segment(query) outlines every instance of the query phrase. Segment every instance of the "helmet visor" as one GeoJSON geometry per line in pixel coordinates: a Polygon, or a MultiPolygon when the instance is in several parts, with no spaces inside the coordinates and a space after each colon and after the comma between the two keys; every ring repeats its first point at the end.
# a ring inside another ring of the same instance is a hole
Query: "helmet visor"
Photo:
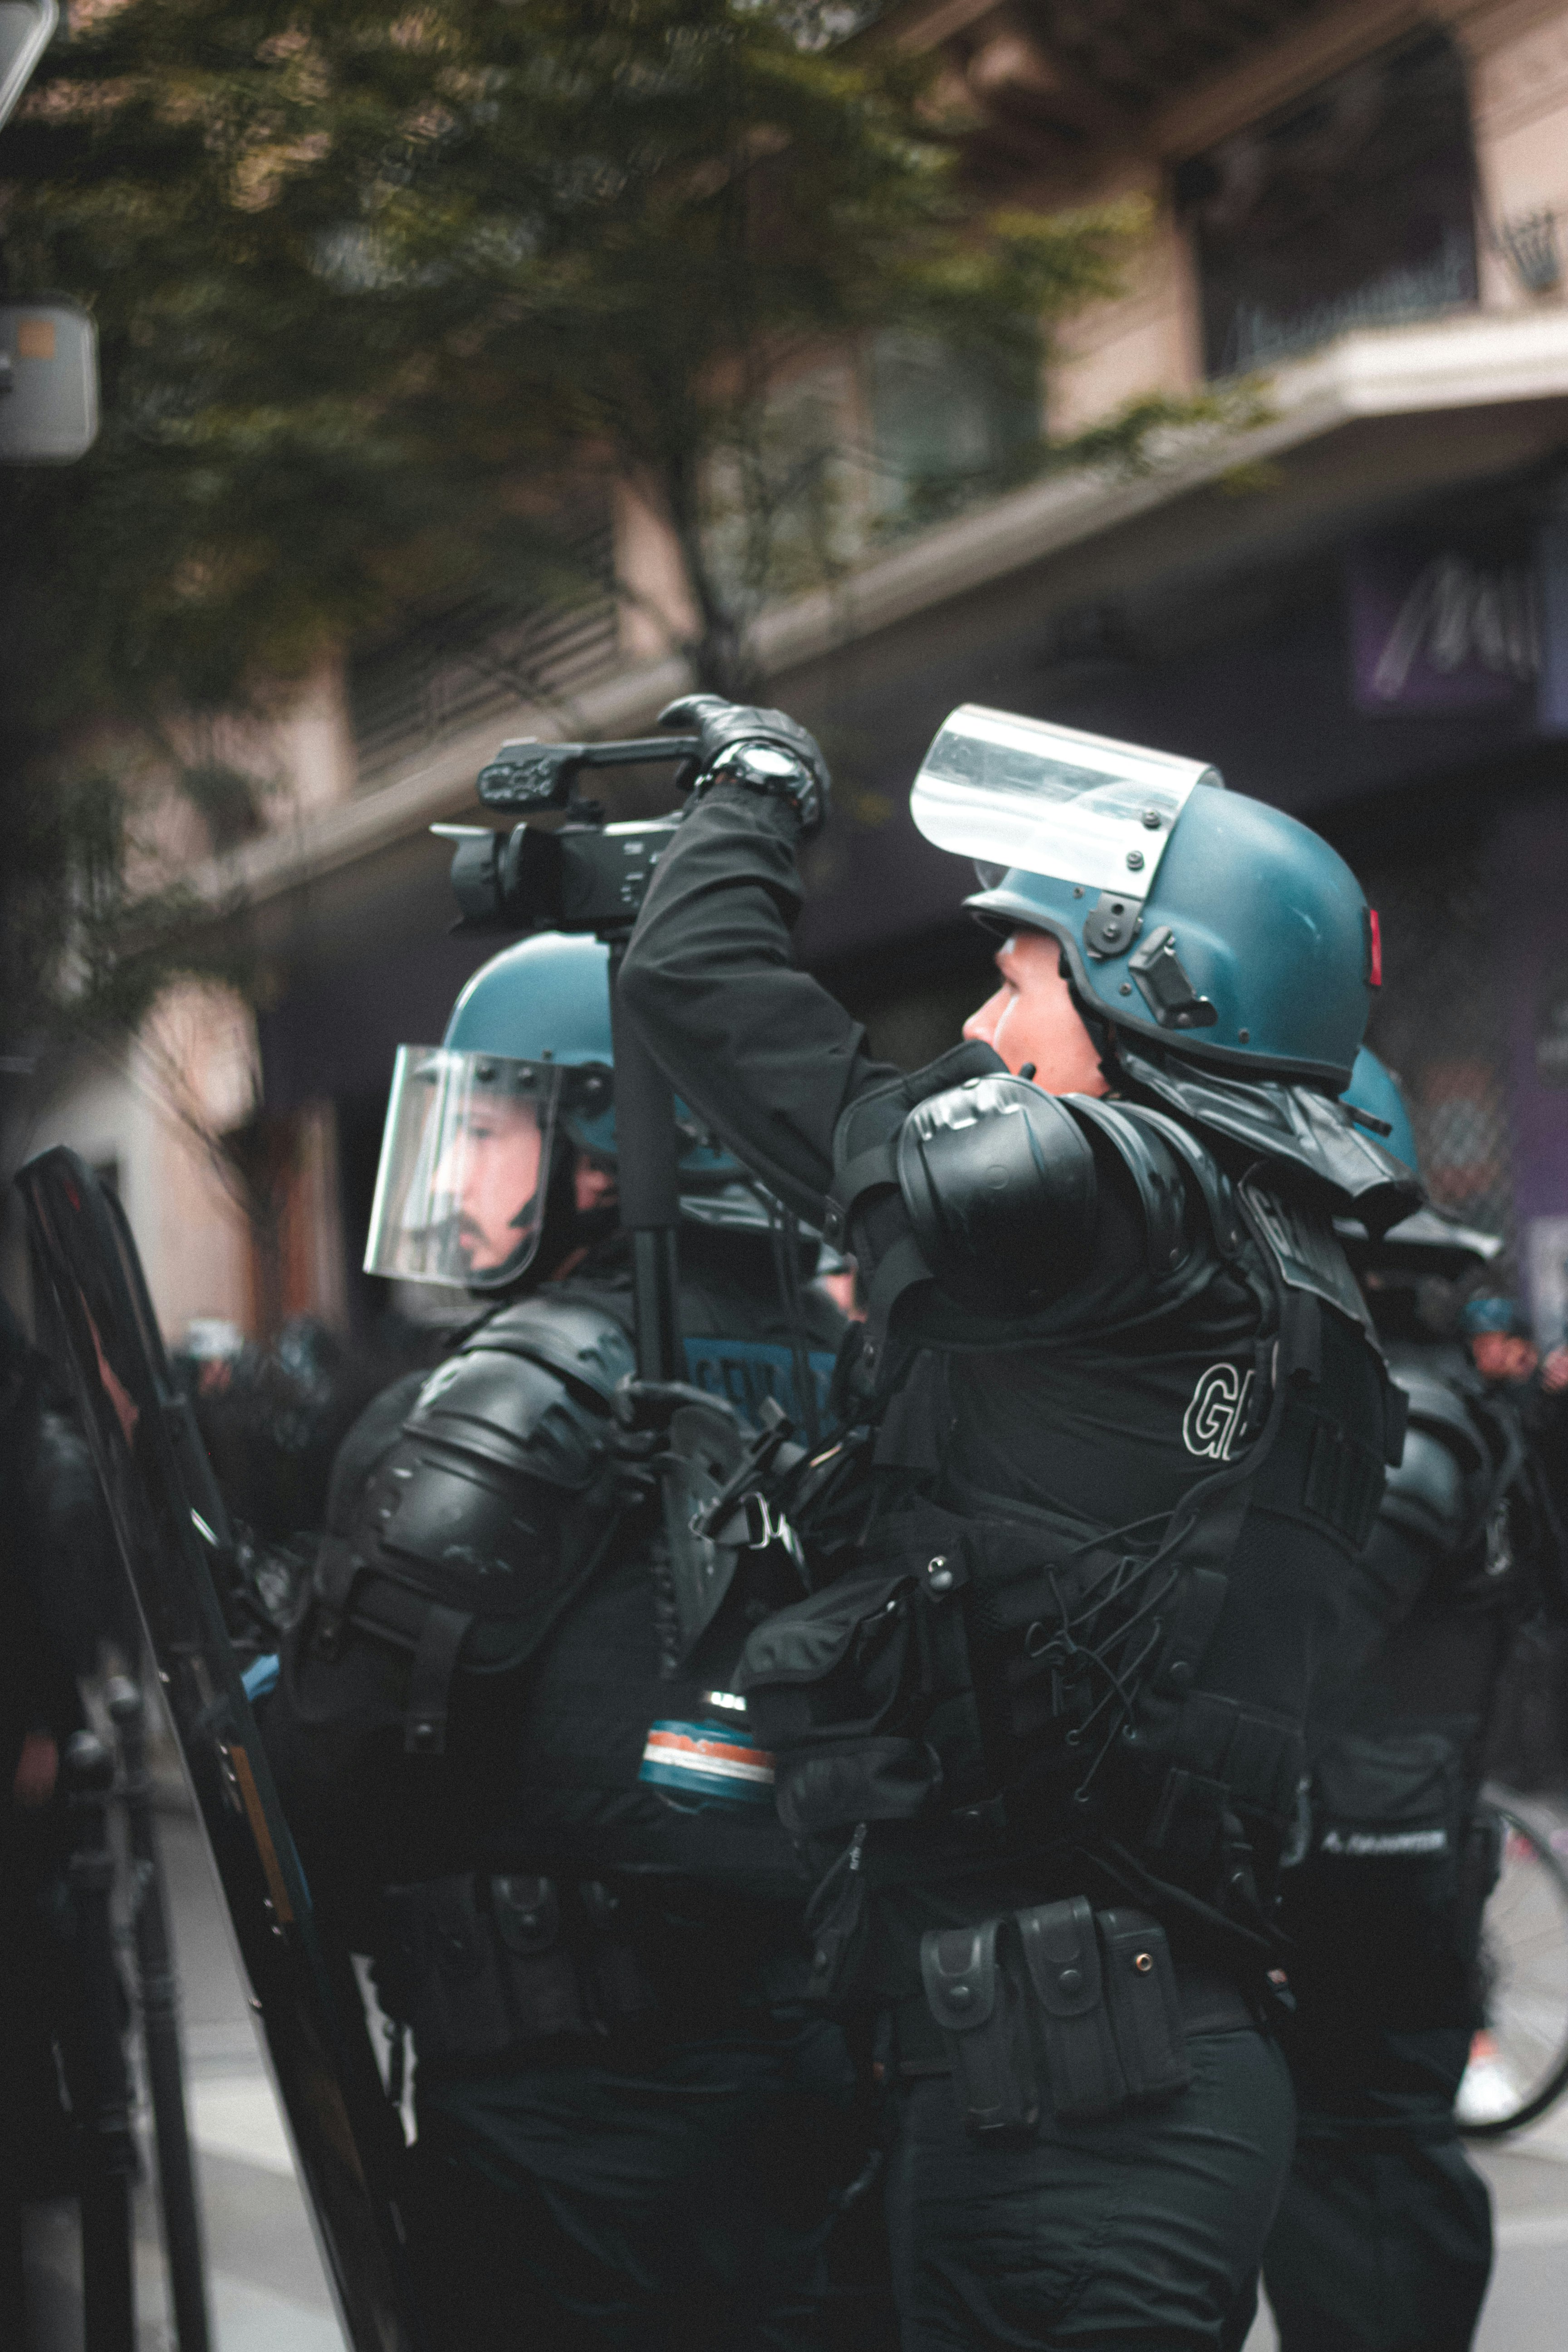
{"type": "Polygon", "coordinates": [[[404,1046],[397,1052],[364,1264],[365,1271],[389,1277],[479,1289],[502,1288],[521,1275],[534,1255],[540,1238],[561,1076],[559,1066],[433,1047],[404,1046]]]}
{"type": "Polygon", "coordinates": [[[918,829],[939,847],[1005,868],[1018,868],[1098,891],[1119,890],[1145,898],[1180,812],[1197,783],[1222,784],[1217,771],[1202,763],[977,706],[964,705],[950,715],[930,748],[911,791],[910,810],[918,829]]]}

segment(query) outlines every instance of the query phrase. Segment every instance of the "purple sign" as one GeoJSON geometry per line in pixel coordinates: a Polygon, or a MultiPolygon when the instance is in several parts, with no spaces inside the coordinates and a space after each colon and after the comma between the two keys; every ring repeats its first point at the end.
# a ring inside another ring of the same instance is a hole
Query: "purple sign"
{"type": "Polygon", "coordinates": [[[1357,707],[1367,715],[1483,710],[1517,703],[1535,681],[1541,667],[1539,600],[1534,567],[1528,555],[1478,557],[1453,546],[1374,541],[1353,551],[1348,562],[1348,588],[1354,694],[1357,707]]]}

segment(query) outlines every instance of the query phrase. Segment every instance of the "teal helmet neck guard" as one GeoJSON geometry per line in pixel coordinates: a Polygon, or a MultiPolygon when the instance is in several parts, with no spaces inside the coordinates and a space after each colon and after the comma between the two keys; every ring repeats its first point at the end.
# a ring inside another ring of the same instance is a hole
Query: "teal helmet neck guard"
{"type": "Polygon", "coordinates": [[[1179,1051],[1185,1059],[1236,1077],[1306,1081],[1339,1094],[1350,1078],[1378,974],[1376,922],[1350,868],[1326,843],[1284,813],[1226,790],[1214,768],[1061,727],[965,705],[951,715],[930,749],[911,793],[911,815],[928,839],[978,861],[983,888],[965,903],[993,928],[1037,928],[1058,939],[1084,1011],[1121,1033],[1179,1051]]]}

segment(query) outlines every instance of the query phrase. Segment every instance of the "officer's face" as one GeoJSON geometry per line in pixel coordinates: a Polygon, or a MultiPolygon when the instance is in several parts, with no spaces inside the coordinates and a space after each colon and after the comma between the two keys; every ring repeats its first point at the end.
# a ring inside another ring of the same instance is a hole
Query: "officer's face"
{"type": "Polygon", "coordinates": [[[478,1275],[500,1267],[519,1246],[521,1214],[533,1200],[539,1183],[542,1140],[533,1104],[503,1096],[474,1103],[445,1148],[437,1175],[437,1189],[455,1203],[459,1243],[470,1271],[478,1275]]]}
{"type": "Polygon", "coordinates": [[[1472,1360],[1484,1379],[1498,1383],[1521,1383],[1529,1381],[1537,1367],[1537,1351],[1529,1340],[1521,1335],[1485,1331],[1475,1336],[1471,1342],[1472,1360]]]}
{"type": "Polygon", "coordinates": [[[1059,969],[1060,951],[1056,940],[1039,931],[1021,930],[1008,939],[994,959],[1000,978],[996,992],[963,1024],[963,1037],[989,1044],[1015,1074],[1033,1063],[1035,1083],[1049,1094],[1104,1095],[1108,1088],[1092,1040],[1079,1015],[1059,969]]]}

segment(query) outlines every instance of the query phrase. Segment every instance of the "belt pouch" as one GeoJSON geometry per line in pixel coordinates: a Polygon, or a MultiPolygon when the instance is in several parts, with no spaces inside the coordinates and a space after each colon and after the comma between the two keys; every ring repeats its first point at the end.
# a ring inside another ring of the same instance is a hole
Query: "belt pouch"
{"type": "Polygon", "coordinates": [[[552,1879],[523,1874],[498,1874],[489,1880],[490,1913],[500,1944],[500,1959],[520,2036],[526,2040],[586,2030],[574,1958],[562,1945],[560,1895],[552,1879]]]}
{"type": "Polygon", "coordinates": [[[503,2052],[514,2038],[494,1939],[477,1905],[474,1877],[466,1875],[385,1889],[384,1900],[408,1988],[411,2024],[420,2057],[428,2060],[487,2058],[503,2052]]]}
{"type": "Polygon", "coordinates": [[[1077,1896],[1016,1914],[1030,1985],[1036,1997],[1035,2013],[1054,2111],[1062,2120],[1089,2122],[1108,2119],[1126,2107],[1128,2087],[1112,2031],[1092,1911],[1086,1898],[1077,1896]]]}
{"type": "Polygon", "coordinates": [[[581,1883],[578,1899],[589,1928],[584,1955],[588,1992],[597,2021],[610,2031],[646,2022],[660,2005],[655,1987],[627,1933],[623,1916],[623,1897],[599,1881],[581,1883]]]}
{"type": "Polygon", "coordinates": [[[1107,2002],[1130,2101],[1148,2104],[1174,2095],[1191,2083],[1192,2074],[1175,1974],[1164,1930],[1147,1915],[1134,1908],[1116,1907],[1095,1915],[1102,1948],[1107,2002]]]}
{"type": "Polygon", "coordinates": [[[1036,2124],[1039,2110],[1038,2092],[1021,1989],[1006,1967],[997,1944],[1010,1923],[994,1919],[973,1927],[929,1930],[922,1936],[921,1959],[928,2006],[942,2030],[952,2063],[954,2087],[966,2129],[976,2136],[1022,2132],[1036,2124]]]}

